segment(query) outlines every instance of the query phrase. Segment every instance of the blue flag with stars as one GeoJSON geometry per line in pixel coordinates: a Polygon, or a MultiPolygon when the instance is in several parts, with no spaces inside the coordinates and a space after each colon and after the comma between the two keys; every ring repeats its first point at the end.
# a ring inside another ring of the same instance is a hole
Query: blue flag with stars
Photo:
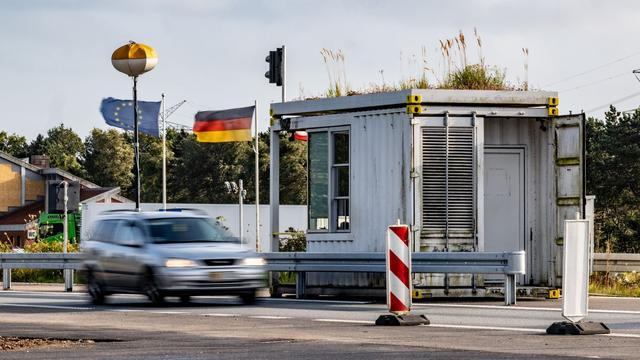
{"type": "MultiPolygon", "coordinates": [[[[100,110],[105,122],[109,125],[121,128],[127,130],[134,130],[133,115],[133,101],[117,99],[109,97],[102,100],[100,110]]],[[[138,101],[137,111],[138,110],[139,131],[152,136],[159,137],[159,133],[158,118],[161,102],[156,102],[138,101]]]]}

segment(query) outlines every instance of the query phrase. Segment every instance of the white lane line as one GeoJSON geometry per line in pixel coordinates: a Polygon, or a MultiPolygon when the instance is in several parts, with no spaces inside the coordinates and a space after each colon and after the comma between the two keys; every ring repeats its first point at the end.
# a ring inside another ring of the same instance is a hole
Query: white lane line
{"type": "Polygon", "coordinates": [[[209,317],[238,317],[242,316],[238,314],[222,313],[204,313],[206,314],[201,314],[202,316],[209,317]]]}
{"type": "Polygon", "coordinates": [[[176,315],[191,314],[187,312],[175,311],[150,311],[150,313],[157,314],[163,314],[176,315]]]}
{"type": "Polygon", "coordinates": [[[375,321],[363,320],[358,320],[338,319],[314,319],[311,321],[322,322],[326,322],[343,323],[364,324],[375,324],[375,321]]]}
{"type": "Polygon", "coordinates": [[[350,301],[328,300],[306,299],[298,299],[276,298],[260,298],[260,301],[272,302],[304,302],[315,303],[338,304],[371,304],[374,302],[366,301],[350,301]]]}
{"type": "Polygon", "coordinates": [[[464,325],[460,325],[438,324],[432,324],[428,325],[422,325],[428,327],[448,328],[459,329],[482,330],[488,330],[511,331],[530,332],[541,333],[546,333],[546,329],[526,328],[499,327],[491,326],[486,326],[464,325]]]}
{"type": "Polygon", "coordinates": [[[640,334],[636,334],[618,333],[612,333],[610,334],[600,334],[603,336],[619,337],[628,338],[640,338],[640,334]]]}
{"type": "Polygon", "coordinates": [[[0,306],[13,307],[25,307],[38,308],[55,309],[76,310],[94,310],[94,308],[92,307],[86,307],[64,306],[48,305],[26,304],[1,303],[0,306]]]}
{"type": "Polygon", "coordinates": [[[107,311],[116,312],[143,312],[143,310],[137,309],[111,309],[107,311]]]}
{"type": "Polygon", "coordinates": [[[290,319],[293,317],[281,316],[270,316],[266,315],[260,316],[262,315],[259,315],[255,316],[249,316],[249,318],[260,319],[273,319],[277,320],[284,319],[290,319]]]}
{"type": "MultiPolygon", "coordinates": [[[[485,309],[508,310],[516,311],[519,310],[539,311],[554,312],[562,312],[561,308],[528,307],[520,306],[485,305],[459,304],[427,304],[423,303],[415,304],[415,303],[411,306],[418,307],[431,307],[454,308],[466,308],[485,309]]],[[[617,310],[595,309],[589,309],[590,313],[619,314],[627,314],[640,315],[640,311],[628,310],[617,310]]]]}

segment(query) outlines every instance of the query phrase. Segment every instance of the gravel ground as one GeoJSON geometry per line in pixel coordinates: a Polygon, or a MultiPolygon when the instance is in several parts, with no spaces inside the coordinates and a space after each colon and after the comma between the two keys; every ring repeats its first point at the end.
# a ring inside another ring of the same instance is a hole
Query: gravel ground
{"type": "Polygon", "coordinates": [[[8,337],[0,336],[0,352],[7,351],[27,350],[35,348],[49,347],[68,348],[78,346],[85,346],[93,344],[94,340],[80,340],[58,339],[28,338],[8,337]]]}

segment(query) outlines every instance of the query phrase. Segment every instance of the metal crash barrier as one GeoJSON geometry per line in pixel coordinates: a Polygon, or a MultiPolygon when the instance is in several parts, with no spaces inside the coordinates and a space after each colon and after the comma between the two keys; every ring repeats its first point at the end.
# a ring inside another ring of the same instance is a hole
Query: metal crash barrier
{"type": "MultiPolygon", "coordinates": [[[[505,276],[505,305],[511,305],[516,303],[516,275],[525,274],[525,251],[509,252],[421,252],[412,254],[412,273],[451,273],[474,274],[501,274],[505,276]]],[[[361,272],[383,273],[387,270],[385,266],[386,258],[385,253],[375,252],[329,253],[281,252],[277,253],[264,253],[267,264],[267,270],[277,272],[296,272],[296,295],[299,299],[305,296],[306,272],[361,272]]]]}
{"type": "Polygon", "coordinates": [[[60,269],[64,270],[65,288],[66,291],[72,291],[73,283],[73,270],[82,269],[83,254],[75,253],[0,253],[0,267],[3,273],[3,290],[7,290],[11,288],[11,269],[60,269]]]}
{"type": "MultiPolygon", "coordinates": [[[[505,276],[505,305],[516,304],[516,275],[525,274],[525,251],[519,251],[515,252],[424,252],[412,254],[412,273],[419,273],[501,274],[505,276]]],[[[282,252],[276,253],[261,253],[267,261],[267,270],[277,272],[296,272],[296,297],[303,297],[305,292],[306,278],[306,272],[359,272],[384,273],[386,269],[386,253],[375,252],[329,253],[282,252]]],[[[0,267],[3,271],[3,290],[11,289],[11,269],[21,268],[28,269],[54,269],[77,270],[82,268],[83,253],[0,253],[0,267]]],[[[72,291],[72,276],[65,276],[65,287],[66,291],[72,291]]]]}

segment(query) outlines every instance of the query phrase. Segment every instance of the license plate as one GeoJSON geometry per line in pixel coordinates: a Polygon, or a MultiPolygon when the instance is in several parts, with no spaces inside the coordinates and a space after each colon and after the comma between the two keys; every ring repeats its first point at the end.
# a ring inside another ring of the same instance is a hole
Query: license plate
{"type": "Polygon", "coordinates": [[[209,278],[212,280],[217,281],[222,280],[224,277],[224,273],[220,272],[210,272],[209,274],[209,278]]]}

